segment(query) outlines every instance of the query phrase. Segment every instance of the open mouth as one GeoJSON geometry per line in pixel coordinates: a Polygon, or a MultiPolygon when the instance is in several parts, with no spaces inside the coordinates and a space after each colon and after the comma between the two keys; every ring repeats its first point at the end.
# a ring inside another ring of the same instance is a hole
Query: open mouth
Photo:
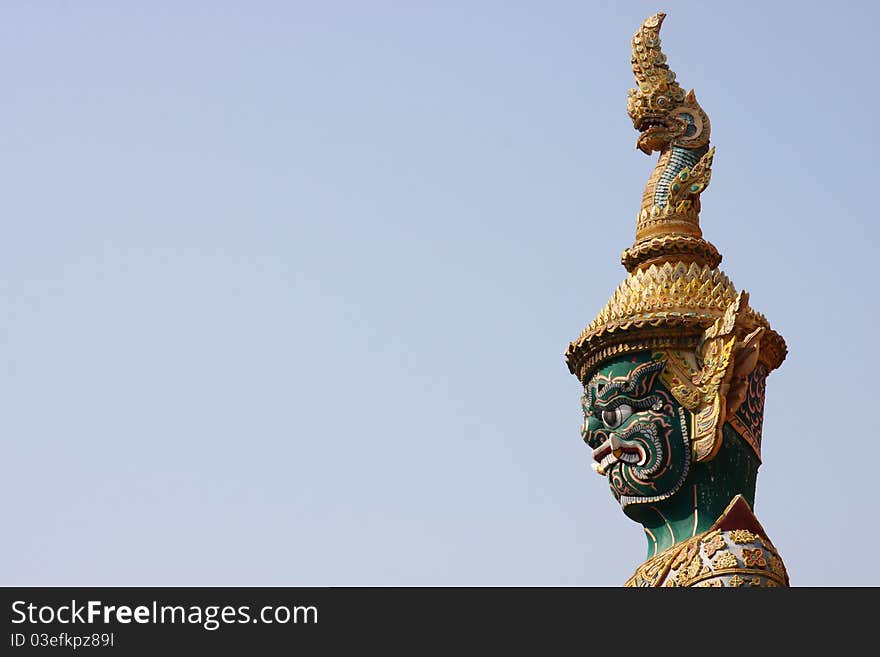
{"type": "Polygon", "coordinates": [[[643,465],[647,460],[648,456],[644,449],[638,443],[620,440],[616,435],[612,434],[602,445],[593,451],[593,457],[596,463],[591,466],[597,473],[604,476],[612,465],[619,461],[635,466],[643,465]]]}
{"type": "Polygon", "coordinates": [[[661,119],[657,118],[646,118],[640,122],[639,127],[640,132],[656,131],[659,129],[664,129],[667,127],[665,122],[661,119]]]}

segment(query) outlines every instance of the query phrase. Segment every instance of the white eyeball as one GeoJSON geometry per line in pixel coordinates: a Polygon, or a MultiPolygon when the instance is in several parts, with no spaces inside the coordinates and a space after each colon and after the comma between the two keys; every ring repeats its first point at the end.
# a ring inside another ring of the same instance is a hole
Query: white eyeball
{"type": "Polygon", "coordinates": [[[624,421],[630,417],[633,411],[632,407],[627,404],[620,404],[612,410],[603,410],[601,415],[603,423],[607,428],[612,429],[616,428],[621,425],[624,421]]]}

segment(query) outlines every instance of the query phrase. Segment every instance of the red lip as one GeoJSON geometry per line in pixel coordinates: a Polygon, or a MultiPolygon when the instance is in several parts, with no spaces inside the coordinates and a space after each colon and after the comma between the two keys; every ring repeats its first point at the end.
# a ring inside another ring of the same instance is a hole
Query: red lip
{"type": "Polygon", "coordinates": [[[611,452],[617,457],[624,453],[636,454],[644,457],[643,450],[636,445],[632,443],[620,440],[613,432],[611,436],[592,452],[592,456],[596,462],[600,462],[604,458],[611,452]]]}
{"type": "Polygon", "coordinates": [[[593,450],[592,455],[595,461],[599,462],[612,451],[612,450],[607,439],[599,448],[593,450]]]}

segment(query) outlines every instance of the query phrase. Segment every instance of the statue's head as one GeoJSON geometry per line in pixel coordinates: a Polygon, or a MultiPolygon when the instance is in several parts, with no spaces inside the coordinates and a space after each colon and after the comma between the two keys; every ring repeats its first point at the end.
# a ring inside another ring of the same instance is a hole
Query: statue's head
{"type": "Polygon", "coordinates": [[[686,411],[660,381],[660,375],[666,365],[665,359],[648,352],[641,352],[631,356],[614,359],[601,367],[586,384],[582,404],[584,415],[582,438],[592,450],[595,472],[607,477],[612,493],[624,509],[632,504],[652,503],[669,498],[681,488],[690,470],[691,450],[688,427],[690,420],[686,411]]]}
{"type": "MultiPolygon", "coordinates": [[[[748,304],[748,295],[740,291],[727,306],[724,312],[696,337],[685,325],[657,332],[658,326],[622,329],[614,337],[628,340],[595,352],[595,362],[585,361],[582,438],[592,451],[594,470],[608,480],[612,493],[627,514],[636,517],[640,505],[652,505],[674,496],[702,464],[713,461],[727,438],[734,438],[733,448],[749,452],[755,471],[760,459],[760,441],[763,416],[764,381],[769,370],[778,365],[784,355],[784,342],[748,304]],[[761,342],[766,346],[762,359],[761,342]]],[[[756,472],[742,473],[753,479],[756,472]]]]}
{"type": "Polygon", "coordinates": [[[676,75],[669,67],[661,50],[659,33],[665,14],[659,13],[646,19],[632,40],[632,66],[638,88],[631,89],[628,96],[627,110],[635,128],[640,133],[636,146],[648,155],[654,151],[660,151],[670,144],[692,149],[699,148],[708,144],[710,136],[710,125],[708,117],[697,101],[693,90],[686,93],[676,81],[676,75]]]}
{"type": "Polygon", "coordinates": [[[699,390],[680,384],[684,376],[692,383],[703,371],[698,365],[698,354],[690,351],[643,351],[612,359],[602,364],[586,383],[582,400],[584,420],[580,434],[592,453],[594,471],[606,478],[613,495],[627,514],[636,518],[641,507],[653,505],[675,495],[724,449],[739,451],[738,462],[749,470],[729,474],[743,481],[754,481],[759,463],[767,366],[758,360],[758,338],[756,333],[749,345],[741,348],[725,385],[726,393],[721,399],[722,386],[718,387],[714,402],[702,403],[699,390]]]}

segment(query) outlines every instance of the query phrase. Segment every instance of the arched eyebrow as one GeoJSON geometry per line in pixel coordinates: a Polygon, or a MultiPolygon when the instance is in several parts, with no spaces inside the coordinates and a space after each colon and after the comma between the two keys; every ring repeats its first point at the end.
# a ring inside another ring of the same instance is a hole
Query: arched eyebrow
{"type": "Polygon", "coordinates": [[[585,388],[585,407],[592,412],[599,408],[603,407],[619,396],[624,396],[637,399],[646,395],[653,386],[658,374],[662,371],[666,364],[666,360],[655,360],[639,365],[627,374],[609,379],[604,375],[596,373],[585,388]]]}

